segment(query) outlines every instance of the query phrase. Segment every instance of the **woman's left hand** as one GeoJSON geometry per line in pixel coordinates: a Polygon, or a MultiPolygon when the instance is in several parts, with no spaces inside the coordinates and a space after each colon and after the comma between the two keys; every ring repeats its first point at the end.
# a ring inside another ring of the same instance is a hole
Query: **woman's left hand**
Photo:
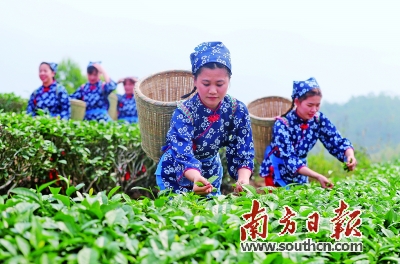
{"type": "Polygon", "coordinates": [[[101,65],[96,63],[92,65],[94,66],[92,67],[95,67],[101,75],[103,73],[103,69],[101,65]]]}
{"type": "Polygon", "coordinates": [[[352,171],[356,168],[357,162],[356,157],[355,159],[354,155],[350,156],[349,157],[348,155],[346,164],[349,170],[352,171]]]}
{"type": "Polygon", "coordinates": [[[242,185],[245,184],[249,184],[249,182],[250,174],[248,173],[249,172],[248,170],[244,170],[245,173],[239,173],[238,179],[236,183],[236,187],[234,189],[235,192],[238,193],[242,192],[243,190],[242,185]]]}
{"type": "Polygon", "coordinates": [[[345,155],[347,159],[346,164],[349,170],[349,171],[353,171],[355,168],[357,164],[357,161],[354,155],[354,150],[350,148],[351,149],[347,149],[347,152],[346,150],[345,155]]]}

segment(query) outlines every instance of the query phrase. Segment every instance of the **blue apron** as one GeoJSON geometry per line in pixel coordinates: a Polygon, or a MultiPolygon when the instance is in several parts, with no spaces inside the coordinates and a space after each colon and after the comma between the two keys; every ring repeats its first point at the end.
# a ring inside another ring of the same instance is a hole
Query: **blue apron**
{"type": "MultiPolygon", "coordinates": [[[[272,153],[271,154],[272,149],[270,145],[269,145],[266,150],[266,153],[271,153],[269,156],[270,159],[273,167],[274,169],[274,183],[278,183],[281,187],[286,187],[286,189],[289,189],[289,185],[288,187],[287,184],[282,178],[280,174],[279,165],[285,165],[282,159],[277,157],[272,153]]],[[[306,159],[302,159],[302,161],[306,163],[306,159]]]]}
{"type": "Polygon", "coordinates": [[[117,118],[120,120],[124,120],[129,122],[130,123],[137,123],[138,121],[138,117],[134,117],[132,116],[130,117],[121,117],[117,118]]]}
{"type": "Polygon", "coordinates": [[[99,108],[97,108],[95,109],[87,110],[85,114],[85,116],[89,114],[101,114],[107,117],[107,120],[103,120],[107,122],[113,121],[112,120],[108,112],[108,110],[99,108]]]}

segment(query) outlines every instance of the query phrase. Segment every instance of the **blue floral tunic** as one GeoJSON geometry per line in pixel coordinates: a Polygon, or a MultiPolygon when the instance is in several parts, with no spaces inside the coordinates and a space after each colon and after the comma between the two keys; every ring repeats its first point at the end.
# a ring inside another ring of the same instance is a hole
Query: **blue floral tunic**
{"type": "Polygon", "coordinates": [[[33,116],[36,116],[36,110],[41,109],[49,113],[51,116],[56,117],[58,116],[62,119],[69,119],[71,114],[70,103],[68,93],[65,88],[61,85],[55,81],[48,87],[44,87],[43,85],[33,92],[29,100],[27,108],[27,113],[33,116]]]}
{"type": "Polygon", "coordinates": [[[99,121],[103,120],[107,122],[112,121],[112,118],[109,116],[108,111],[109,106],[108,97],[111,92],[116,89],[117,85],[112,79],[109,83],[105,83],[100,81],[94,84],[87,83],[83,85],[73,93],[70,97],[74,99],[82,100],[86,102],[86,112],[84,120],[94,120],[99,121]]]}
{"type": "Polygon", "coordinates": [[[126,94],[122,95],[118,95],[118,104],[117,108],[118,114],[118,119],[127,121],[129,123],[137,123],[138,121],[138,117],[135,99],[133,95],[129,95],[126,94]]]}
{"type": "Polygon", "coordinates": [[[237,180],[238,176],[238,170],[242,168],[246,168],[253,171],[254,165],[253,161],[254,157],[254,149],[250,119],[246,106],[241,102],[227,95],[221,102],[218,108],[214,111],[206,107],[201,101],[197,93],[195,96],[179,105],[173,114],[170,128],[167,134],[167,142],[163,149],[165,151],[159,162],[156,173],[157,177],[157,182],[161,190],[165,189],[171,189],[176,193],[187,192],[192,190],[193,186],[193,182],[189,181],[184,175],[185,170],[194,169],[200,171],[202,176],[206,178],[216,175],[220,177],[212,184],[218,191],[210,195],[216,195],[220,194],[220,186],[222,181],[223,171],[219,154],[219,149],[226,146],[226,152],[228,167],[228,171],[231,177],[237,180]]]}
{"type": "Polygon", "coordinates": [[[342,137],[339,132],[331,122],[323,113],[319,112],[312,119],[305,121],[297,115],[296,110],[293,110],[287,114],[286,118],[277,118],[273,128],[273,138],[271,144],[267,147],[263,161],[260,167],[260,176],[265,177],[273,174],[275,186],[284,186],[291,183],[303,184],[308,182],[308,177],[298,173],[298,170],[307,164],[306,158],[308,153],[314,146],[319,139],[328,151],[332,155],[342,162],[344,161],[346,149],[353,148],[351,142],[347,139],[342,137]]]}

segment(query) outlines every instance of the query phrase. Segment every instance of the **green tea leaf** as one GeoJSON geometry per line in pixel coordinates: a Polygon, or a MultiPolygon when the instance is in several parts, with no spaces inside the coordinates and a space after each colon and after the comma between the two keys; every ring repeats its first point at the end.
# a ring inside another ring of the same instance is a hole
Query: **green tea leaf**
{"type": "Polygon", "coordinates": [[[17,255],[17,251],[13,244],[7,240],[3,239],[0,239],[0,243],[9,253],[13,255],[17,255]]]}
{"type": "Polygon", "coordinates": [[[70,198],[66,196],[58,194],[54,195],[54,197],[55,198],[62,202],[65,206],[70,207],[70,198]]]}
{"type": "Polygon", "coordinates": [[[26,188],[21,187],[17,187],[9,191],[12,193],[14,193],[23,196],[27,197],[39,203],[40,203],[40,201],[38,195],[30,190],[26,188]]]}
{"type": "Polygon", "coordinates": [[[28,242],[23,238],[19,236],[16,236],[16,240],[18,247],[24,256],[27,257],[30,253],[30,246],[28,242]]]}
{"type": "Polygon", "coordinates": [[[216,180],[220,177],[219,176],[215,175],[211,177],[206,180],[211,184],[216,180]]]}
{"type": "Polygon", "coordinates": [[[97,250],[91,248],[87,248],[85,247],[78,252],[78,264],[95,264],[99,263],[99,254],[97,250]]]}
{"type": "Polygon", "coordinates": [[[255,197],[256,196],[258,195],[257,191],[252,185],[248,184],[243,184],[241,185],[243,189],[244,189],[248,192],[252,193],[255,197]]]}
{"type": "Polygon", "coordinates": [[[154,202],[154,203],[156,207],[160,207],[164,206],[165,202],[165,200],[163,199],[156,199],[154,202]]]}
{"type": "Polygon", "coordinates": [[[51,181],[41,185],[39,186],[41,187],[37,188],[37,193],[39,193],[46,188],[51,185],[58,181],[59,180],[55,180],[51,181]]]}
{"type": "Polygon", "coordinates": [[[61,188],[62,187],[56,187],[52,188],[54,187],[49,187],[50,190],[53,195],[53,196],[58,194],[60,192],[61,188]]]}
{"type": "Polygon", "coordinates": [[[204,187],[204,184],[201,182],[195,182],[195,184],[199,187],[204,187]]]}
{"type": "Polygon", "coordinates": [[[108,199],[112,199],[111,198],[113,195],[121,186],[115,186],[114,188],[110,190],[109,194],[107,195],[108,199]]]}

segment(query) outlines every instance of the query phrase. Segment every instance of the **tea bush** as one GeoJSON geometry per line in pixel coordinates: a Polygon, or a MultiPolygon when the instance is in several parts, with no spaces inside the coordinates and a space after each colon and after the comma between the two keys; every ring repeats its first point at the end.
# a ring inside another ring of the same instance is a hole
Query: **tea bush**
{"type": "Polygon", "coordinates": [[[258,194],[254,188],[247,186],[241,196],[224,195],[210,199],[205,199],[193,194],[176,195],[163,192],[153,198],[132,199],[116,187],[109,191],[83,193],[84,185],[70,186],[68,179],[60,178],[66,185],[66,195],[60,194],[60,187],[54,186],[54,181],[31,189],[16,187],[7,195],[0,196],[0,260],[4,263],[125,263],[307,263],[399,263],[400,259],[399,218],[400,190],[400,162],[391,164],[374,165],[346,179],[340,178],[335,180],[335,188],[331,190],[323,189],[317,185],[293,186],[288,190],[282,188],[273,190],[271,194],[265,189],[267,194],[258,194]],[[363,253],[349,252],[272,252],[244,253],[240,251],[240,226],[244,224],[243,214],[249,212],[254,199],[258,200],[268,215],[268,227],[267,242],[280,242],[299,241],[309,237],[315,242],[334,242],[330,236],[333,230],[330,221],[334,216],[340,200],[344,200],[349,206],[349,210],[360,209],[362,223],[358,228],[362,233],[362,238],[344,238],[339,242],[363,242],[363,253]],[[293,218],[298,224],[296,232],[291,235],[278,236],[284,226],[279,221],[283,215],[283,206],[289,206],[299,214],[293,218]],[[305,230],[307,215],[316,210],[321,216],[319,233],[309,233],[305,230]]]}
{"type": "Polygon", "coordinates": [[[17,185],[31,187],[40,182],[48,181],[60,175],[67,177],[74,183],[84,183],[88,189],[93,187],[97,190],[107,190],[116,185],[121,185],[126,192],[136,182],[141,179],[145,181],[155,179],[147,175],[153,175],[155,167],[154,162],[147,158],[140,145],[140,137],[138,125],[128,125],[114,122],[108,123],[72,121],[66,121],[46,116],[40,116],[33,118],[25,114],[7,113],[0,113],[0,192],[17,185]],[[130,176],[125,174],[130,171],[130,176]]]}
{"type": "Polygon", "coordinates": [[[12,112],[19,113],[25,111],[27,107],[28,100],[22,98],[18,96],[13,93],[0,93],[0,111],[7,112],[12,112]]]}

